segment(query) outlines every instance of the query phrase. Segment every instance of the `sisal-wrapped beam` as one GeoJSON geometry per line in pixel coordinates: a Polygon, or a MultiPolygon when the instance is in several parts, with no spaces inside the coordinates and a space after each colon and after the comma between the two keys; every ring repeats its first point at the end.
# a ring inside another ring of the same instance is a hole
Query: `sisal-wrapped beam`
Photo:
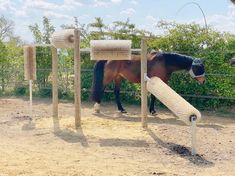
{"type": "Polygon", "coordinates": [[[57,31],[59,32],[54,32],[51,39],[51,44],[56,48],[74,48],[74,29],[66,29],[68,30],[57,31]]]}
{"type": "Polygon", "coordinates": [[[31,46],[25,46],[23,47],[24,53],[24,76],[25,80],[36,80],[36,48],[31,46]]]}
{"type": "Polygon", "coordinates": [[[91,60],[131,60],[131,41],[129,40],[92,40],[90,41],[91,51],[91,60]]]}
{"type": "Polygon", "coordinates": [[[197,117],[197,121],[201,119],[201,113],[184,99],[179,95],[158,77],[154,77],[147,81],[147,90],[151,93],[157,98],[166,106],[178,117],[187,124],[191,124],[190,118],[191,116],[195,116],[197,117]]]}

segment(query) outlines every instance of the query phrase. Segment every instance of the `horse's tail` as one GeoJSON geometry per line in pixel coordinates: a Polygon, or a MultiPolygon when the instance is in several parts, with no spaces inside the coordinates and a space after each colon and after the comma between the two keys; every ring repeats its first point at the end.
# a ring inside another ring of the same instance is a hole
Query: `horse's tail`
{"type": "Polygon", "coordinates": [[[97,61],[94,68],[93,81],[92,92],[91,96],[92,100],[98,103],[102,102],[101,101],[101,99],[103,91],[103,83],[104,73],[104,69],[105,63],[108,61],[104,60],[99,60],[101,61],[97,61]]]}

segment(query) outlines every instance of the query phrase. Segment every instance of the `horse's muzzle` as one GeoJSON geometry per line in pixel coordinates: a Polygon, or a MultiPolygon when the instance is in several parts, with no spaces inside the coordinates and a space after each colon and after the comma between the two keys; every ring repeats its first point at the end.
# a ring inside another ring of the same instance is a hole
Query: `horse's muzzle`
{"type": "Polygon", "coordinates": [[[204,84],[206,81],[207,80],[203,80],[202,83],[199,84],[204,84]]]}
{"type": "Polygon", "coordinates": [[[195,78],[199,84],[204,84],[206,82],[205,77],[197,77],[195,78]]]}

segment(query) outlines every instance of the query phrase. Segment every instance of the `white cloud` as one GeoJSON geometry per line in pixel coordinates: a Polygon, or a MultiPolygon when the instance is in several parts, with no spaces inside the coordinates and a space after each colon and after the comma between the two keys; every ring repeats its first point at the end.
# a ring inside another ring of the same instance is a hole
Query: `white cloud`
{"type": "Polygon", "coordinates": [[[83,4],[77,0],[64,0],[64,5],[67,6],[65,5],[70,6],[83,6],[83,4]]]}
{"type": "Polygon", "coordinates": [[[0,9],[2,10],[6,10],[6,8],[10,5],[10,1],[8,0],[0,0],[0,9]]]}
{"type": "Polygon", "coordinates": [[[21,6],[18,5],[10,0],[0,0],[0,10],[8,11],[12,14],[16,16],[20,16],[23,17],[27,16],[27,12],[28,14],[30,10],[34,9],[46,11],[58,11],[71,10],[78,6],[82,6],[83,4],[78,0],[64,0],[64,2],[62,4],[54,3],[49,2],[45,0],[31,0],[19,1],[21,2],[21,6]]]}
{"type": "Polygon", "coordinates": [[[126,9],[120,12],[121,15],[133,16],[132,15],[136,12],[133,8],[130,8],[126,9]]]}
{"type": "Polygon", "coordinates": [[[94,0],[94,6],[97,7],[107,7],[113,4],[118,4],[122,2],[122,0],[108,0],[110,1],[104,0],[94,0]]]}
{"type": "Polygon", "coordinates": [[[117,3],[121,3],[123,1],[121,0],[111,0],[111,2],[117,4],[117,3]]]}
{"type": "Polygon", "coordinates": [[[45,13],[44,11],[44,16],[50,17],[54,17],[60,19],[73,20],[74,18],[74,17],[67,15],[63,15],[65,14],[58,13],[51,11],[46,11],[45,13]]]}
{"type": "MultiPolygon", "coordinates": [[[[229,5],[228,7],[228,11],[226,15],[217,14],[210,16],[206,16],[206,18],[207,24],[222,32],[230,32],[234,34],[235,34],[235,6],[233,5],[229,5]]],[[[204,19],[200,19],[198,20],[194,20],[198,23],[202,25],[204,25],[204,19]]]]}
{"type": "Polygon", "coordinates": [[[109,4],[110,3],[102,0],[94,0],[94,6],[97,7],[107,7],[109,4]]]}
{"type": "MultiPolygon", "coordinates": [[[[229,32],[235,34],[235,6],[233,5],[229,5],[227,14],[215,14],[210,16],[206,16],[206,21],[208,25],[213,27],[215,29],[221,32],[229,32]]],[[[175,22],[184,23],[190,23],[194,22],[194,23],[202,25],[200,26],[205,26],[205,23],[204,18],[196,18],[198,19],[187,20],[189,21],[182,20],[178,20],[175,22]]]]}
{"type": "Polygon", "coordinates": [[[151,24],[156,25],[159,20],[158,20],[154,17],[150,15],[146,16],[145,18],[147,22],[147,23],[151,24]]]}
{"type": "Polygon", "coordinates": [[[128,3],[135,5],[139,4],[137,0],[132,0],[128,3]]]}
{"type": "Polygon", "coordinates": [[[161,20],[157,18],[155,18],[155,17],[151,15],[147,15],[145,18],[145,22],[144,24],[140,24],[136,25],[138,26],[138,28],[149,31],[156,35],[161,35],[163,34],[163,30],[160,29],[156,27],[157,23],[161,20]]]}
{"type": "Polygon", "coordinates": [[[16,16],[22,16],[20,17],[26,16],[26,12],[25,11],[18,8],[17,10],[15,3],[9,0],[0,0],[0,10],[7,11],[12,14],[16,16]]]}
{"type": "Polygon", "coordinates": [[[15,16],[22,17],[26,17],[27,15],[26,11],[24,10],[19,10],[15,8],[14,9],[13,7],[12,12],[15,16]]]}
{"type": "Polygon", "coordinates": [[[62,4],[48,2],[44,0],[25,0],[24,3],[23,8],[26,9],[32,8],[46,10],[70,10],[76,7],[77,6],[82,6],[83,4],[78,1],[74,0],[64,0],[64,3],[62,4]]]}
{"type": "Polygon", "coordinates": [[[0,10],[5,10],[3,11],[10,9],[11,10],[14,6],[14,4],[9,0],[0,0],[0,10]]]}

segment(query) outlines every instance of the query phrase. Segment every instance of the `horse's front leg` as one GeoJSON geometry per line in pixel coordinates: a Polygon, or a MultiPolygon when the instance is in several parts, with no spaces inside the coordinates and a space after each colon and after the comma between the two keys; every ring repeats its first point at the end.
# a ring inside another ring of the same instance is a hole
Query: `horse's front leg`
{"type": "Polygon", "coordinates": [[[118,109],[121,113],[126,113],[126,111],[122,106],[120,98],[120,90],[122,78],[120,77],[119,77],[115,79],[115,88],[114,89],[115,99],[118,109]]]}
{"type": "Polygon", "coordinates": [[[156,111],[154,107],[155,102],[156,98],[155,96],[151,94],[150,99],[150,103],[149,110],[150,114],[155,115],[156,115],[156,111]]]}

